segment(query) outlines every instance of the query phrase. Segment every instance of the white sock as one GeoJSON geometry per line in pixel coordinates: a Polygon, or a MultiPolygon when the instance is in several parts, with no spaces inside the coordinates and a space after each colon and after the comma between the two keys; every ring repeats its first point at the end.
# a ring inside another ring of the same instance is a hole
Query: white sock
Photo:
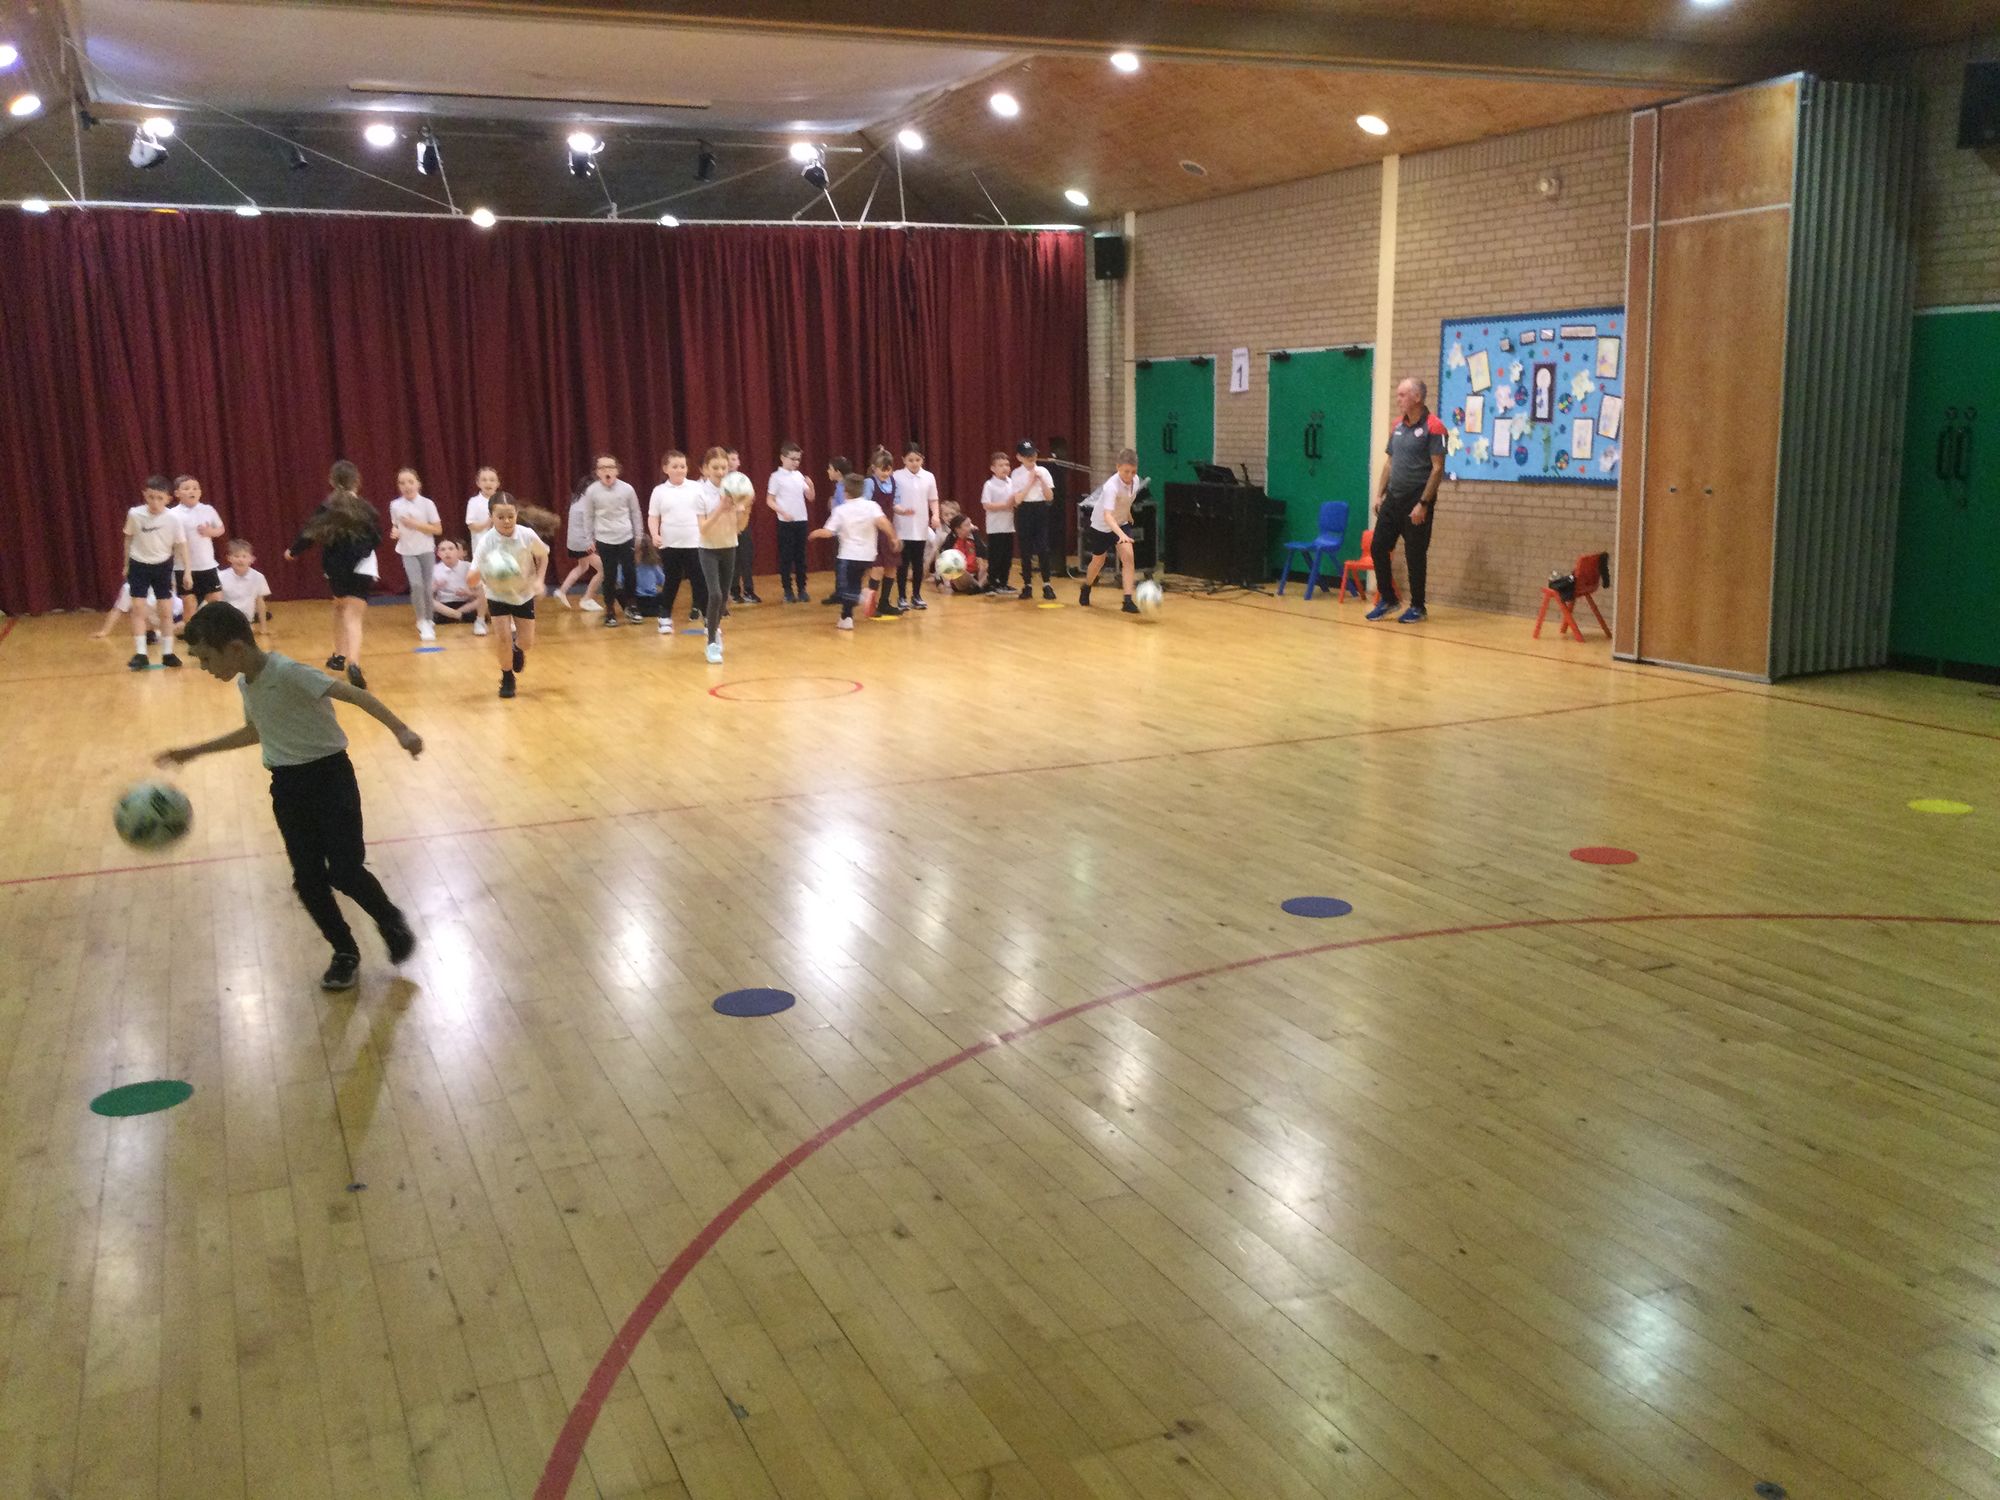
{"type": "Polygon", "coordinates": [[[147,654],[148,648],[147,636],[144,628],[134,631],[134,640],[135,654],[142,655],[147,654]]]}

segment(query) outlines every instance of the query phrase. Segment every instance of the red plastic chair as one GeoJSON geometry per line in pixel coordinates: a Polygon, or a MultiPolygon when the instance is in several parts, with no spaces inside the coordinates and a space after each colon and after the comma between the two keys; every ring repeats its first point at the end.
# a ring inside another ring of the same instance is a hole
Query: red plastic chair
{"type": "Polygon", "coordinates": [[[1573,614],[1573,604],[1577,601],[1586,602],[1608,640],[1613,635],[1593,597],[1600,589],[1600,554],[1594,553],[1577,558],[1574,574],[1575,585],[1571,599],[1566,599],[1556,589],[1545,586],[1533,634],[1538,639],[1551,601],[1558,605],[1562,621],[1559,634],[1566,636],[1573,633],[1580,643],[1585,637],[1573,614]]]}
{"type": "MultiPolygon", "coordinates": [[[[1362,534],[1359,558],[1343,561],[1337,604],[1344,604],[1351,586],[1357,598],[1365,597],[1366,575],[1372,568],[1372,539],[1373,533],[1372,528],[1362,534]]],[[[1375,598],[1380,599],[1379,586],[1375,598]]]]}

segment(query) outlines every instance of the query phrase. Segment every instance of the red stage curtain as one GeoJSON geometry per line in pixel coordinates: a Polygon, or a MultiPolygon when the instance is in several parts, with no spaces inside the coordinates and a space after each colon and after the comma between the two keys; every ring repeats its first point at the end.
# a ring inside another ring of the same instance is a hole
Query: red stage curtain
{"type": "Polygon", "coordinates": [[[775,530],[761,491],[781,438],[797,439],[823,502],[827,458],[922,439],[943,494],[976,509],[989,453],[1021,439],[1087,435],[1083,236],[979,231],[540,224],[479,231],[462,221],[60,210],[45,216],[0,214],[0,603],[10,612],[104,607],[122,575],[121,518],[149,472],[197,474],[233,535],[250,537],[279,597],[323,594],[317,563],[284,564],[280,556],[340,456],[361,466],[364,493],[385,513],[398,466],[413,465],[455,534],[479,464],[493,463],[515,495],[561,511],[599,450],[616,453],[644,502],[664,449],[736,445],[760,491],[755,520],[759,569],[775,569],[775,530]]]}

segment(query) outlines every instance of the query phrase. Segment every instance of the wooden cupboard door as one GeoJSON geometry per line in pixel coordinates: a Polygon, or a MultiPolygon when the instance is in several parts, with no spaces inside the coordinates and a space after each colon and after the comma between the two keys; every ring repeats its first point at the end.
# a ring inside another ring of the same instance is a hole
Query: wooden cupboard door
{"type": "Polygon", "coordinates": [[[1656,230],[1642,547],[1644,602],[1638,624],[1641,657],[1762,677],[1768,674],[1777,466],[1781,432],[1791,210],[1783,208],[1662,225],[1656,230]]]}

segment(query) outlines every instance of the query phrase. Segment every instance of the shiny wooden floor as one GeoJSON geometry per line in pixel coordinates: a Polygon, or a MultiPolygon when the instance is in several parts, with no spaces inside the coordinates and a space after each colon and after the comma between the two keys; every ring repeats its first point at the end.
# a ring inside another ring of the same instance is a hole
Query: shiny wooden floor
{"type": "MultiPolygon", "coordinates": [[[[556,614],[509,704],[482,643],[446,630],[441,653],[415,655],[406,611],[369,612],[371,684],[427,738],[416,764],[365,718],[350,719],[378,872],[416,916],[424,947],[399,978],[370,935],[358,997],[319,993],[320,941],[293,901],[254,751],[189,768],[196,829],[157,860],[116,842],[108,803],[158,748],[230,728],[236,693],[195,672],[132,674],[84,615],[18,622],[0,657],[0,1497],[1305,1497],[1749,1497],[1761,1481],[1813,1500],[2000,1496],[2000,895],[1996,702],[1979,688],[1881,673],[1767,689],[1614,665],[1602,647],[1530,640],[1525,621],[1452,613],[1403,629],[1296,596],[1173,597],[1162,620],[967,599],[840,636],[819,606],[744,611],[712,669],[697,642],[556,614]],[[105,1120],[85,1107],[103,1088],[158,1076],[190,1080],[193,1099],[166,1114],[105,1120]],[[760,1021],[714,1015],[718,992],[758,984],[796,991],[796,1008],[760,1021]],[[1283,915],[1297,894],[1351,901],[1338,921],[1283,915]],[[1573,862],[1581,844],[1636,850],[1622,869],[1573,862]],[[1909,810],[1923,796],[1973,804],[1956,818],[1909,810]]],[[[283,605],[275,644],[311,662],[327,653],[321,606],[283,605]]]]}

